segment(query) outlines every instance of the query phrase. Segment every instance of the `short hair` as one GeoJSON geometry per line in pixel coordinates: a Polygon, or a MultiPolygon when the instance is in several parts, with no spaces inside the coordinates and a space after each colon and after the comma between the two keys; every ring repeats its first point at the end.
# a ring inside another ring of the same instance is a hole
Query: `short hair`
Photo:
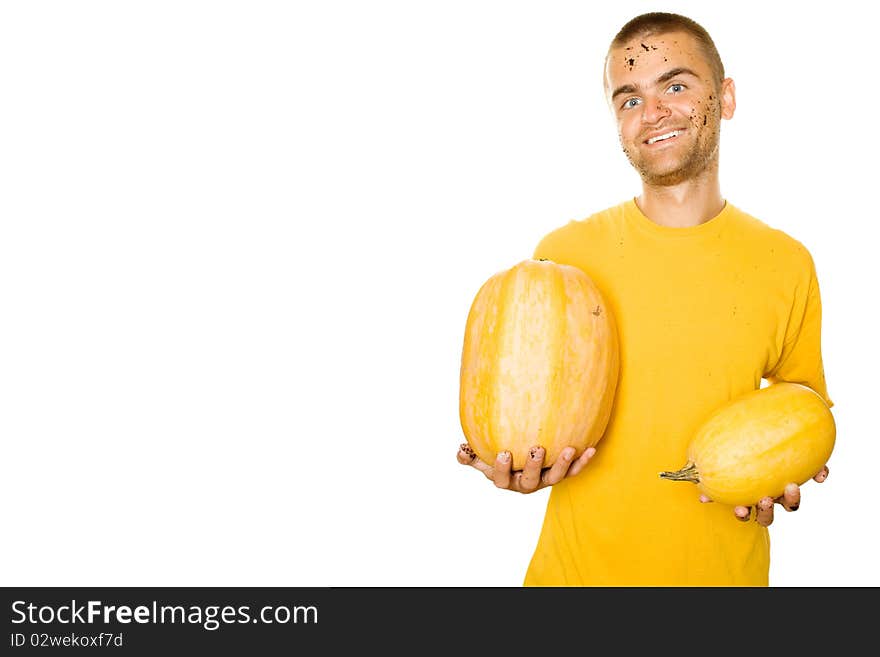
{"type": "Polygon", "coordinates": [[[613,49],[621,46],[635,38],[678,31],[684,32],[691,35],[695,39],[706,56],[715,77],[716,84],[719,88],[724,78],[724,66],[713,40],[707,31],[695,21],[685,16],[679,14],[666,12],[648,12],[635,17],[627,22],[619,31],[613,39],[608,49],[608,54],[613,49]]]}

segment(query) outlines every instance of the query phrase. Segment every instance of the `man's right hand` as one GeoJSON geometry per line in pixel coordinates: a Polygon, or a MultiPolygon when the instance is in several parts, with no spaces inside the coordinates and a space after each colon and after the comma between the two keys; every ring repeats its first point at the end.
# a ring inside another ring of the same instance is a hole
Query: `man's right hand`
{"type": "Polygon", "coordinates": [[[543,447],[537,446],[530,448],[530,457],[522,470],[511,471],[511,460],[509,452],[502,452],[498,454],[494,464],[489,464],[479,459],[467,443],[460,444],[457,458],[459,463],[473,467],[480,471],[499,488],[527,494],[555,484],[567,477],[575,476],[583,469],[596,452],[595,447],[589,447],[575,460],[576,450],[570,446],[562,450],[559,458],[549,468],[542,468],[545,452],[543,447]]]}

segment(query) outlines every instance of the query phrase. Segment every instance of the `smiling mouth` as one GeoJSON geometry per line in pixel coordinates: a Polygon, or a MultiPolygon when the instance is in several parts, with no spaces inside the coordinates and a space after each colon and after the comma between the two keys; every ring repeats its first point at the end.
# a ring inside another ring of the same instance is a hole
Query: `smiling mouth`
{"type": "Polygon", "coordinates": [[[645,144],[650,145],[672,141],[684,132],[684,130],[673,130],[649,139],[644,142],[645,144]]]}

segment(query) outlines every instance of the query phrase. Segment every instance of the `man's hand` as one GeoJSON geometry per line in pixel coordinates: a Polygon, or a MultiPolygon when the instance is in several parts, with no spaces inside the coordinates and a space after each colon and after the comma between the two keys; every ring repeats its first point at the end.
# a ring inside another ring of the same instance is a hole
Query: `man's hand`
{"type": "Polygon", "coordinates": [[[537,446],[530,448],[530,457],[522,470],[512,472],[510,452],[502,452],[498,454],[495,462],[491,465],[479,459],[467,443],[460,444],[457,458],[459,463],[471,466],[480,471],[499,488],[510,490],[521,493],[530,493],[555,484],[567,477],[574,476],[582,470],[596,452],[594,447],[587,448],[581,456],[575,460],[576,449],[572,447],[564,448],[556,462],[547,468],[542,468],[545,452],[543,447],[537,446]]]}
{"type": "MultiPolygon", "coordinates": [[[[774,498],[769,496],[761,499],[755,507],[756,511],[754,516],[757,523],[766,527],[773,523],[774,517],[774,504],[780,504],[789,512],[798,510],[800,503],[800,488],[796,483],[791,483],[786,486],[782,496],[774,498]]],[[[738,520],[745,522],[751,518],[752,506],[734,506],[734,513],[738,520]]],[[[828,476],[829,470],[826,464],[812,479],[821,484],[828,476]]],[[[700,495],[700,501],[704,503],[713,502],[706,495],[700,495]]]]}

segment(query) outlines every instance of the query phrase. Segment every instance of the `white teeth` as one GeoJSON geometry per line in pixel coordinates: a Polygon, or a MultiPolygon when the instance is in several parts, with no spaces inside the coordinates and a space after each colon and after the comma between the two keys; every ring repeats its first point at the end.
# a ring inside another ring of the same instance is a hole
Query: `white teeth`
{"type": "Polygon", "coordinates": [[[676,136],[677,136],[681,133],[677,130],[649,139],[647,143],[650,144],[676,136]]]}

